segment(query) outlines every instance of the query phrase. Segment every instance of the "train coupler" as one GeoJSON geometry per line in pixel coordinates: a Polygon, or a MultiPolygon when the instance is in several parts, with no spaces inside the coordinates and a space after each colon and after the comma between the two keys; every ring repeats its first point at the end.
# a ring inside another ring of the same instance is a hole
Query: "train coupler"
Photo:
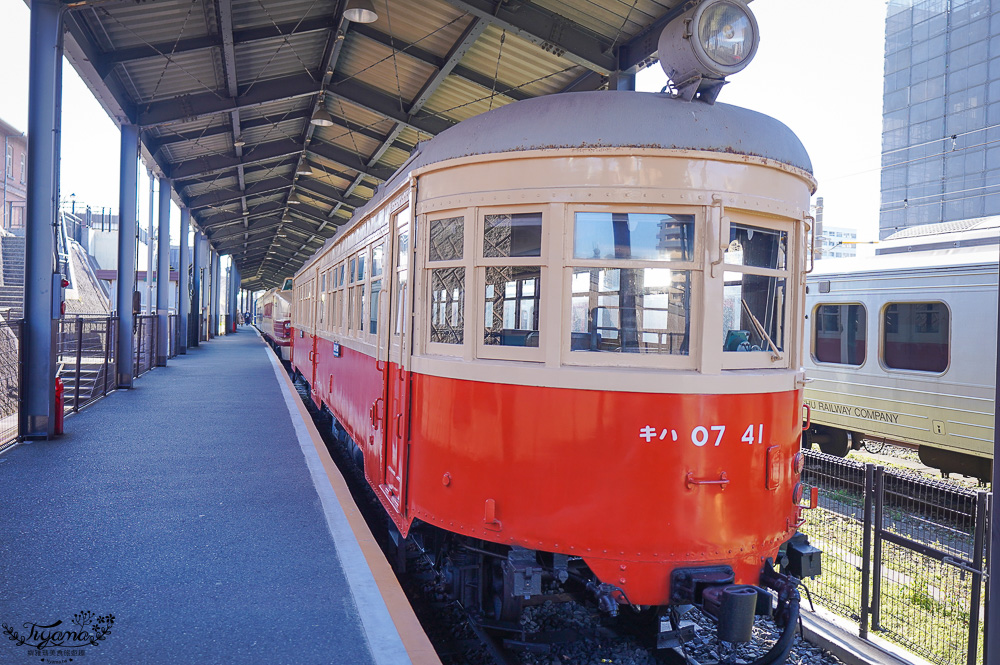
{"type": "Polygon", "coordinates": [[[736,584],[733,570],[728,566],[714,566],[710,567],[676,569],[671,576],[671,598],[674,603],[688,603],[698,606],[718,623],[718,635],[721,640],[733,643],[749,642],[752,638],[752,631],[755,615],[770,616],[773,598],[769,592],[756,586],[736,584]]]}

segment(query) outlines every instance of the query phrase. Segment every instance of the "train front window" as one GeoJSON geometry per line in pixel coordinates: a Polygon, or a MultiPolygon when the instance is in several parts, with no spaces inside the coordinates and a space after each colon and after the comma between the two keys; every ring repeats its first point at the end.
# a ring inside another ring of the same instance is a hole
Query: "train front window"
{"type": "Polygon", "coordinates": [[[485,216],[483,254],[485,258],[541,257],[542,213],[521,213],[519,214],[491,214],[485,216]]]}
{"type": "Polygon", "coordinates": [[[784,230],[753,225],[732,223],[729,228],[729,242],[722,253],[725,265],[723,299],[723,351],[728,352],[740,352],[757,351],[770,353],[773,361],[777,360],[785,349],[788,290],[787,254],[788,248],[788,233],[784,230]]]}
{"type": "Polygon", "coordinates": [[[943,302],[924,302],[920,303],[890,303],[883,311],[882,343],[883,361],[887,368],[937,373],[944,372],[948,367],[950,355],[950,317],[948,307],[943,302]]]}
{"type": "Polygon", "coordinates": [[[464,341],[465,268],[461,267],[437,269],[431,271],[431,321],[430,342],[461,345],[464,341]]]}
{"type": "Polygon", "coordinates": [[[464,234],[464,218],[459,216],[450,218],[430,221],[429,261],[435,262],[442,261],[461,260],[463,256],[464,234]]]}
{"type": "Polygon", "coordinates": [[[689,261],[693,259],[694,215],[673,215],[662,213],[633,213],[577,212],[574,221],[574,258],[588,260],[612,260],[689,261]]]}
{"type": "Polygon", "coordinates": [[[573,268],[572,279],[571,351],[598,351],[649,354],[685,355],[689,354],[691,271],[662,268],[579,268],[573,268]]]}
{"type": "Polygon", "coordinates": [[[484,315],[484,344],[492,346],[538,347],[540,331],[539,325],[541,290],[541,269],[536,266],[506,266],[486,268],[484,315]]]}
{"type": "Polygon", "coordinates": [[[826,304],[817,306],[812,317],[813,325],[813,353],[816,361],[820,362],[859,366],[866,361],[866,336],[867,314],[863,304],[826,304]]]}

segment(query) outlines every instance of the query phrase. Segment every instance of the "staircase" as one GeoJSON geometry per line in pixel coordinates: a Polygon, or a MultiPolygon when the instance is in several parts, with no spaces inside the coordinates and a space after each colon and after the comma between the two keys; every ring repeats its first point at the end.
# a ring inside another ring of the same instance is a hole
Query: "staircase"
{"type": "Polygon", "coordinates": [[[8,321],[23,318],[23,305],[25,262],[25,238],[20,236],[5,236],[0,238],[0,264],[2,264],[2,285],[0,285],[0,313],[8,321]],[[9,315],[3,314],[9,310],[9,315]]]}

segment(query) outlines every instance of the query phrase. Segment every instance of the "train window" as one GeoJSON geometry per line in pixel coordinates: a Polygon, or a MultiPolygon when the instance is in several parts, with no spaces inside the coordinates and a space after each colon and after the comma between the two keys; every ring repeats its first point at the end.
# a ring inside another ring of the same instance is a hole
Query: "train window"
{"type": "Polygon", "coordinates": [[[781,270],[786,269],[787,233],[784,231],[733,223],[730,227],[730,243],[725,252],[725,264],[781,270]]]}
{"type": "Polygon", "coordinates": [[[733,222],[729,226],[729,244],[724,248],[723,259],[728,269],[724,272],[723,309],[723,350],[727,352],[761,351],[771,353],[773,363],[785,349],[787,301],[787,268],[788,232],[781,229],[733,222]]]}
{"type": "Polygon", "coordinates": [[[883,363],[889,368],[941,373],[948,367],[950,352],[950,317],[946,304],[939,302],[889,303],[883,311],[882,342],[883,363]]]}
{"type": "Polygon", "coordinates": [[[356,277],[357,281],[361,281],[365,279],[365,263],[366,255],[362,254],[357,257],[357,275],[356,277]]]}
{"type": "Polygon", "coordinates": [[[513,214],[507,213],[485,215],[483,256],[487,258],[528,257],[541,257],[542,221],[542,214],[538,212],[513,214]]]}
{"type": "Polygon", "coordinates": [[[464,340],[465,267],[435,269],[431,271],[431,321],[430,342],[461,345],[464,340]]]}
{"type": "Polygon", "coordinates": [[[372,251],[371,278],[380,277],[383,273],[384,261],[384,246],[380,244],[374,247],[372,251]]]}
{"type": "MultiPolygon", "coordinates": [[[[378,279],[371,282],[371,291],[369,313],[369,334],[378,334],[379,300],[382,280],[378,279]]],[[[374,268],[374,260],[373,265],[374,268]]]]}
{"type": "Polygon", "coordinates": [[[431,220],[429,224],[430,239],[429,244],[429,261],[440,261],[461,260],[463,256],[464,234],[464,217],[459,216],[440,220],[431,220]]]}
{"type": "Polygon", "coordinates": [[[576,212],[574,223],[574,258],[581,259],[676,261],[689,261],[693,259],[694,225],[694,215],[684,214],[646,213],[576,212]]]}
{"type": "Polygon", "coordinates": [[[725,336],[723,351],[763,351],[780,352],[784,350],[786,285],[785,278],[748,273],[726,271],[724,275],[724,291],[723,316],[725,336]]]}
{"type": "Polygon", "coordinates": [[[484,341],[486,345],[538,347],[540,342],[539,322],[541,289],[541,272],[538,266],[504,266],[487,268],[485,272],[484,341]]]}
{"type": "Polygon", "coordinates": [[[327,297],[327,271],[320,274],[320,286],[318,296],[318,316],[317,325],[322,329],[325,319],[325,309],[327,297]]]}
{"type": "Polygon", "coordinates": [[[357,259],[353,257],[350,262],[350,266],[349,281],[353,284],[356,280],[356,271],[357,259]]]}
{"type": "Polygon", "coordinates": [[[396,294],[396,312],[393,333],[398,336],[406,332],[406,315],[405,311],[408,276],[409,238],[409,225],[410,217],[408,208],[397,215],[397,247],[396,294]]]}
{"type": "Polygon", "coordinates": [[[816,307],[813,317],[813,353],[817,362],[821,362],[860,366],[865,362],[867,342],[866,338],[867,312],[862,304],[824,304],[816,307]]]}
{"type": "Polygon", "coordinates": [[[592,268],[578,267],[573,269],[572,279],[571,351],[602,351],[647,354],[687,355],[689,351],[691,271],[660,268],[592,268]]]}

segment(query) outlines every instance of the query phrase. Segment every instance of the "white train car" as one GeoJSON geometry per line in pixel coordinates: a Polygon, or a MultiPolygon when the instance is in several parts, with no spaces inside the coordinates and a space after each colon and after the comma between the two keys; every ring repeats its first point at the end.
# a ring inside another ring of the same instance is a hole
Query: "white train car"
{"type": "Polygon", "coordinates": [[[807,375],[811,380],[804,393],[811,423],[803,444],[817,443],[824,452],[843,456],[866,439],[917,447],[922,462],[945,473],[956,472],[986,480],[991,477],[996,369],[998,254],[996,218],[966,224],[967,229],[941,233],[943,225],[896,234],[880,246],[881,255],[865,259],[840,259],[820,262],[807,281],[807,375]]]}

